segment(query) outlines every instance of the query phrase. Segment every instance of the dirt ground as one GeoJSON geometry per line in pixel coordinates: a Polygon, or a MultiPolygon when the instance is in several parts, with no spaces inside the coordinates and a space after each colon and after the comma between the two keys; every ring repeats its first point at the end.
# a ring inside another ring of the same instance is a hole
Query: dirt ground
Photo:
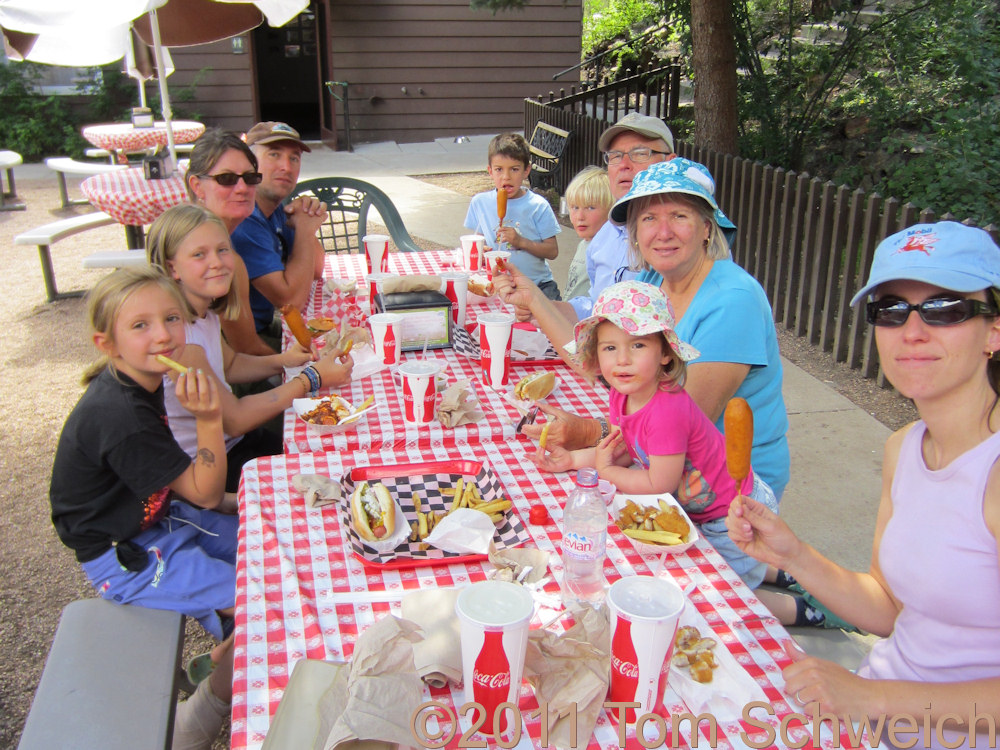
{"type": "MultiPolygon", "coordinates": [[[[0,257],[0,277],[3,281],[0,314],[7,322],[0,332],[0,413],[3,421],[0,433],[0,466],[7,479],[0,490],[0,612],[0,648],[6,657],[0,661],[0,748],[16,747],[63,606],[75,599],[94,595],[70,552],[59,541],[50,522],[47,494],[52,458],[63,421],[81,394],[80,375],[93,356],[81,297],[46,303],[37,252],[33,247],[12,245],[15,234],[50,221],[91,211],[89,205],[60,210],[54,178],[43,181],[18,181],[18,192],[29,208],[25,211],[0,213],[0,235],[5,252],[0,257]]],[[[894,429],[915,417],[909,402],[861,377],[799,340],[779,330],[783,354],[894,429]]],[[[80,257],[102,249],[124,249],[124,233],[114,224],[54,244],[52,254],[60,291],[87,290],[104,272],[81,270],[80,257]]],[[[424,179],[470,195],[491,187],[483,174],[435,175],[424,179]]],[[[188,656],[208,649],[210,641],[197,624],[189,624],[185,648],[188,656]]],[[[423,248],[438,247],[415,238],[423,248]]]]}

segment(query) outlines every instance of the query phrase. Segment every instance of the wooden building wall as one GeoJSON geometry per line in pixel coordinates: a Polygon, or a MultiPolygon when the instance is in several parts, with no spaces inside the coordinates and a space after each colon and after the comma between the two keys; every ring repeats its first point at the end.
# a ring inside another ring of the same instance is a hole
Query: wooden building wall
{"type": "MultiPolygon", "coordinates": [[[[391,140],[403,143],[429,141],[436,137],[519,130],[523,127],[523,98],[556,88],[551,76],[580,62],[582,3],[578,0],[531,0],[523,11],[504,11],[494,16],[488,11],[471,11],[468,0],[331,0],[329,15],[329,49],[333,79],[350,83],[350,115],[353,144],[391,140]]],[[[337,122],[343,141],[343,122],[337,122]]]]}
{"type": "Polygon", "coordinates": [[[202,121],[208,125],[244,132],[256,122],[256,111],[252,52],[248,35],[243,35],[243,53],[233,54],[233,40],[225,40],[203,45],[170,49],[176,71],[167,79],[172,93],[192,84],[199,74],[194,101],[186,105],[203,115],[202,121]]]}

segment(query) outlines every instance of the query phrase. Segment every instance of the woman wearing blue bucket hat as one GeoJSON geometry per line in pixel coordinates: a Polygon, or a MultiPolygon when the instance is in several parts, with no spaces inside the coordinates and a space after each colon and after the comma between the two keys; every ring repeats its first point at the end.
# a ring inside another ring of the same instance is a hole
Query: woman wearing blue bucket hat
{"type": "Polygon", "coordinates": [[[798,539],[781,519],[751,500],[738,499],[730,505],[728,522],[730,538],[751,556],[787,571],[836,614],[883,639],[875,644],[855,675],[835,664],[787,648],[793,663],[784,670],[787,691],[812,714],[868,716],[873,726],[879,718],[910,717],[902,732],[888,732],[881,740],[902,747],[995,747],[1000,714],[1000,363],[994,355],[1000,348],[1000,249],[986,232],[951,222],[914,225],[885,239],[877,248],[868,281],[851,303],[865,302],[867,321],[873,325],[881,365],[888,380],[915,404],[921,419],[890,436],[884,452],[882,495],[876,523],[871,567],[866,574],[843,569],[798,539]]]}

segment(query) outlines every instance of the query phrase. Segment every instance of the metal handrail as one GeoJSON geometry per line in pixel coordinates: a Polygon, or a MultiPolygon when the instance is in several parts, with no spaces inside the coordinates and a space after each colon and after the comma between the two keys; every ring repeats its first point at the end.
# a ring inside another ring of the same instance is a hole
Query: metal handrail
{"type": "MultiPolygon", "coordinates": [[[[343,103],[343,112],[346,147],[346,151],[352,151],[351,134],[349,114],[349,82],[343,81],[326,81],[325,85],[329,93],[336,100],[343,103]],[[342,96],[337,93],[334,89],[335,85],[341,87],[342,91],[342,96]]],[[[334,121],[334,129],[337,124],[334,121]]]]}
{"type": "Polygon", "coordinates": [[[661,21],[658,25],[648,30],[639,36],[635,38],[624,41],[571,67],[556,73],[552,76],[552,80],[556,80],[560,77],[568,73],[581,68],[604,57],[604,56],[625,46],[633,44],[641,40],[647,36],[660,30],[666,26],[666,21],[661,21]]]}

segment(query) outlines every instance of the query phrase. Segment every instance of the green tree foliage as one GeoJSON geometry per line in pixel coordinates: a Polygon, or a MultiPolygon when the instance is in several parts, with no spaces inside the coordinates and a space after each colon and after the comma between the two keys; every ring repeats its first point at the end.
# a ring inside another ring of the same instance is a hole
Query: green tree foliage
{"type": "Polygon", "coordinates": [[[79,134],[76,121],[59,98],[38,93],[39,66],[31,63],[0,63],[0,142],[2,148],[17,151],[25,161],[35,161],[47,155],[73,153],[81,153],[85,142],[79,134]]]}

